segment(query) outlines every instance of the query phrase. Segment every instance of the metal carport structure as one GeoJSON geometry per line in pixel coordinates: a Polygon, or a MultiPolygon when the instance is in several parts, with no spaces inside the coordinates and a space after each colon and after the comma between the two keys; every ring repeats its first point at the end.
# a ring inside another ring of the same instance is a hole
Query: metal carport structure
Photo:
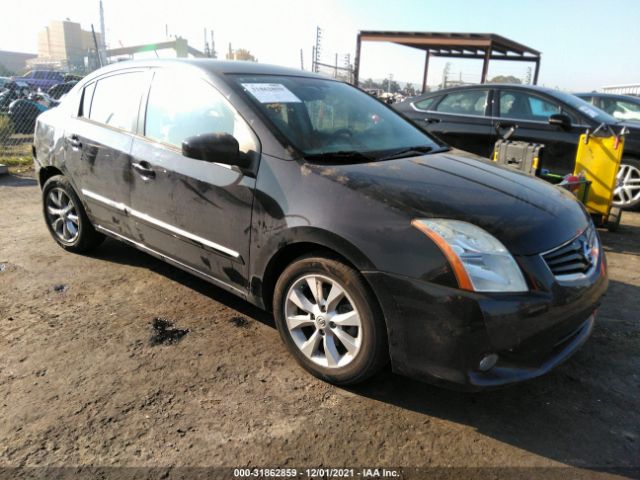
{"type": "Polygon", "coordinates": [[[374,42],[388,42],[419,49],[425,51],[425,61],[422,86],[422,91],[425,91],[430,57],[440,57],[474,59],[483,59],[481,83],[485,83],[490,60],[521,61],[536,63],[533,78],[533,85],[537,84],[541,52],[496,34],[476,33],[415,32],[389,31],[360,31],[357,36],[356,54],[354,69],[354,83],[358,86],[361,55],[361,45],[363,41],[374,42]]]}

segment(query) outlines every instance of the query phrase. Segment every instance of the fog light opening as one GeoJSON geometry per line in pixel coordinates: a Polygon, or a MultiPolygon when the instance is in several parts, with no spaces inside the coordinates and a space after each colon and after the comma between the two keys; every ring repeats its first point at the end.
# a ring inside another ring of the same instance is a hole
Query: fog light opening
{"type": "Polygon", "coordinates": [[[481,372],[486,372],[492,369],[496,364],[498,360],[498,355],[494,353],[490,353],[483,356],[480,361],[478,367],[481,372]]]}

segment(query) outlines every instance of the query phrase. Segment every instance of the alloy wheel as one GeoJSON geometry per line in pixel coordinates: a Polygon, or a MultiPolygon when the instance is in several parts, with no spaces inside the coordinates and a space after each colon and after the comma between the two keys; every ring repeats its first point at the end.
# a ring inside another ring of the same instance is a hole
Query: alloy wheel
{"type": "Polygon", "coordinates": [[[75,204],[68,194],[62,188],[56,187],[50,190],[46,198],[46,207],[47,219],[52,230],[61,241],[69,244],[74,242],[77,238],[79,234],[79,219],[75,204]]]}
{"type": "Polygon", "coordinates": [[[289,334],[298,348],[308,359],[325,368],[341,368],[352,362],[360,350],[362,342],[362,329],[360,315],[344,287],[334,280],[322,275],[313,274],[303,276],[296,280],[289,289],[286,296],[284,313],[289,334]]]}
{"type": "Polygon", "coordinates": [[[626,207],[631,206],[640,200],[640,169],[630,164],[621,164],[618,171],[616,186],[614,190],[614,204],[621,207],[626,207]]]}

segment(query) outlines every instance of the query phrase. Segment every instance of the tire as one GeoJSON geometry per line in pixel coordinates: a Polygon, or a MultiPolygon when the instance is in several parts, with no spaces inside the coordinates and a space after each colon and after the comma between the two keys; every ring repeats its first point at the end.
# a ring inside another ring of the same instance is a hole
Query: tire
{"type": "Polygon", "coordinates": [[[273,304],[275,323],[285,344],[301,366],[318,378],[337,385],[347,385],[362,382],[376,373],[388,362],[388,347],[385,323],[378,302],[359,273],[351,267],[335,259],[316,255],[310,255],[296,260],[285,269],[276,283],[273,304]],[[317,295],[312,294],[310,284],[321,291],[322,301],[316,302],[317,295]]]}
{"type": "Polygon", "coordinates": [[[612,204],[617,207],[627,210],[636,210],[640,205],[640,161],[633,158],[622,158],[617,177],[617,181],[614,193],[614,198],[612,204]]]}
{"type": "Polygon", "coordinates": [[[99,246],[103,241],[105,236],[96,231],[88,218],[81,202],[67,178],[61,175],[57,175],[48,179],[43,186],[42,195],[43,214],[48,230],[55,241],[65,250],[76,253],[84,253],[89,252],[99,246]]]}

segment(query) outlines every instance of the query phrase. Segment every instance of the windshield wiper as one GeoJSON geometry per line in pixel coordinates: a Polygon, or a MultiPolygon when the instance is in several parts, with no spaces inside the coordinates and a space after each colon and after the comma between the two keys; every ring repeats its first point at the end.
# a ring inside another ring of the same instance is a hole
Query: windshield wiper
{"type": "Polygon", "coordinates": [[[322,153],[305,155],[305,158],[309,160],[332,161],[338,160],[359,161],[363,161],[370,162],[376,159],[366,155],[361,152],[354,150],[347,151],[323,152],[322,153]]]}
{"type": "MultiPolygon", "coordinates": [[[[378,158],[379,161],[389,160],[393,159],[402,158],[424,154],[434,152],[434,147],[430,146],[412,146],[395,151],[385,156],[378,158]]],[[[436,151],[443,151],[441,148],[436,151]]]]}

